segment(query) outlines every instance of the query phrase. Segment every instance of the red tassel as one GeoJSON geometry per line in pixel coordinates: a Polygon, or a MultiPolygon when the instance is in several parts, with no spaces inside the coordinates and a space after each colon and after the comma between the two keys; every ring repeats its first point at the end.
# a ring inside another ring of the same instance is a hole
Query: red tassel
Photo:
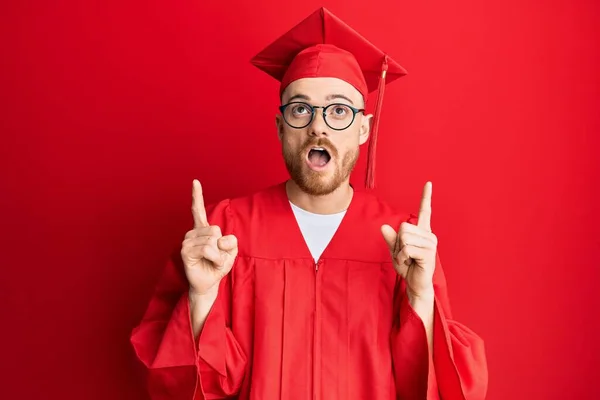
{"type": "Polygon", "coordinates": [[[374,113],[373,122],[368,151],[367,167],[366,180],[365,184],[368,189],[371,189],[375,187],[375,175],[376,153],[377,138],[378,134],[379,122],[385,86],[386,73],[388,69],[388,57],[385,56],[382,66],[382,71],[379,82],[378,91],[378,95],[374,113]]]}

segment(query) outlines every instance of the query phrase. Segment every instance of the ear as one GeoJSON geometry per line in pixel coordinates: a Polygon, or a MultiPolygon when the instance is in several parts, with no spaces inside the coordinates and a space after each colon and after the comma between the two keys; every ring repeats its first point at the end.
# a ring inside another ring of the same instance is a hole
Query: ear
{"type": "Polygon", "coordinates": [[[284,122],[281,114],[276,114],[276,125],[278,137],[281,142],[282,139],[284,126],[283,125],[284,122]]]}
{"type": "Polygon", "coordinates": [[[363,145],[368,139],[370,134],[370,129],[373,118],[373,114],[370,114],[366,115],[362,118],[361,125],[359,129],[359,145],[363,145]]]}

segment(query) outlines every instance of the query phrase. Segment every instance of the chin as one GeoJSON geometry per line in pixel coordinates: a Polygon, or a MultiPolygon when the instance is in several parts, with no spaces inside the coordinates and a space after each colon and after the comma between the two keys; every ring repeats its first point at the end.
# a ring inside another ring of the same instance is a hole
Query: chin
{"type": "Polygon", "coordinates": [[[320,183],[300,181],[295,181],[302,191],[310,195],[315,196],[324,196],[329,194],[335,191],[340,185],[335,185],[324,183],[320,183]]]}
{"type": "Polygon", "coordinates": [[[306,193],[315,196],[322,196],[327,195],[333,192],[341,186],[343,182],[340,175],[335,173],[335,170],[332,170],[317,172],[308,169],[299,176],[297,174],[296,176],[292,175],[292,178],[297,185],[306,193]]]}

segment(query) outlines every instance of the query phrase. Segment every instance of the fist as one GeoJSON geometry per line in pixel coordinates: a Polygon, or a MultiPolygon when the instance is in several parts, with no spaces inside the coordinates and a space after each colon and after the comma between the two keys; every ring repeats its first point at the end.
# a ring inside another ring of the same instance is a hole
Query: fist
{"type": "Polygon", "coordinates": [[[218,290],[218,284],[224,276],[230,272],[238,252],[237,238],[232,235],[223,236],[220,227],[208,223],[200,181],[194,180],[192,196],[192,213],[194,220],[194,228],[187,233],[182,243],[181,256],[185,269],[185,273],[189,283],[191,294],[204,295],[218,290]]]}

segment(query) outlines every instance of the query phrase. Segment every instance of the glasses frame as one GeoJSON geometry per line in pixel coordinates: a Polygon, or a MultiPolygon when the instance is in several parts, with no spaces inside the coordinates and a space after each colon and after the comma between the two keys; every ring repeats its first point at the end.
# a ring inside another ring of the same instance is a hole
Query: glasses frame
{"type": "Polygon", "coordinates": [[[280,106],[279,109],[283,117],[283,119],[287,125],[295,129],[302,129],[310,125],[313,121],[315,117],[316,108],[317,109],[321,108],[324,121],[329,128],[336,131],[340,131],[348,129],[353,123],[357,114],[366,110],[364,109],[359,109],[344,103],[333,103],[326,106],[313,106],[305,102],[298,101],[294,101],[280,106]],[[352,119],[346,127],[342,128],[334,128],[327,122],[326,113],[329,108],[334,106],[343,106],[347,107],[351,109],[353,113],[352,119]],[[311,111],[311,117],[309,121],[304,125],[299,127],[291,125],[285,117],[285,110],[290,106],[295,104],[301,104],[307,106],[311,111]]]}

